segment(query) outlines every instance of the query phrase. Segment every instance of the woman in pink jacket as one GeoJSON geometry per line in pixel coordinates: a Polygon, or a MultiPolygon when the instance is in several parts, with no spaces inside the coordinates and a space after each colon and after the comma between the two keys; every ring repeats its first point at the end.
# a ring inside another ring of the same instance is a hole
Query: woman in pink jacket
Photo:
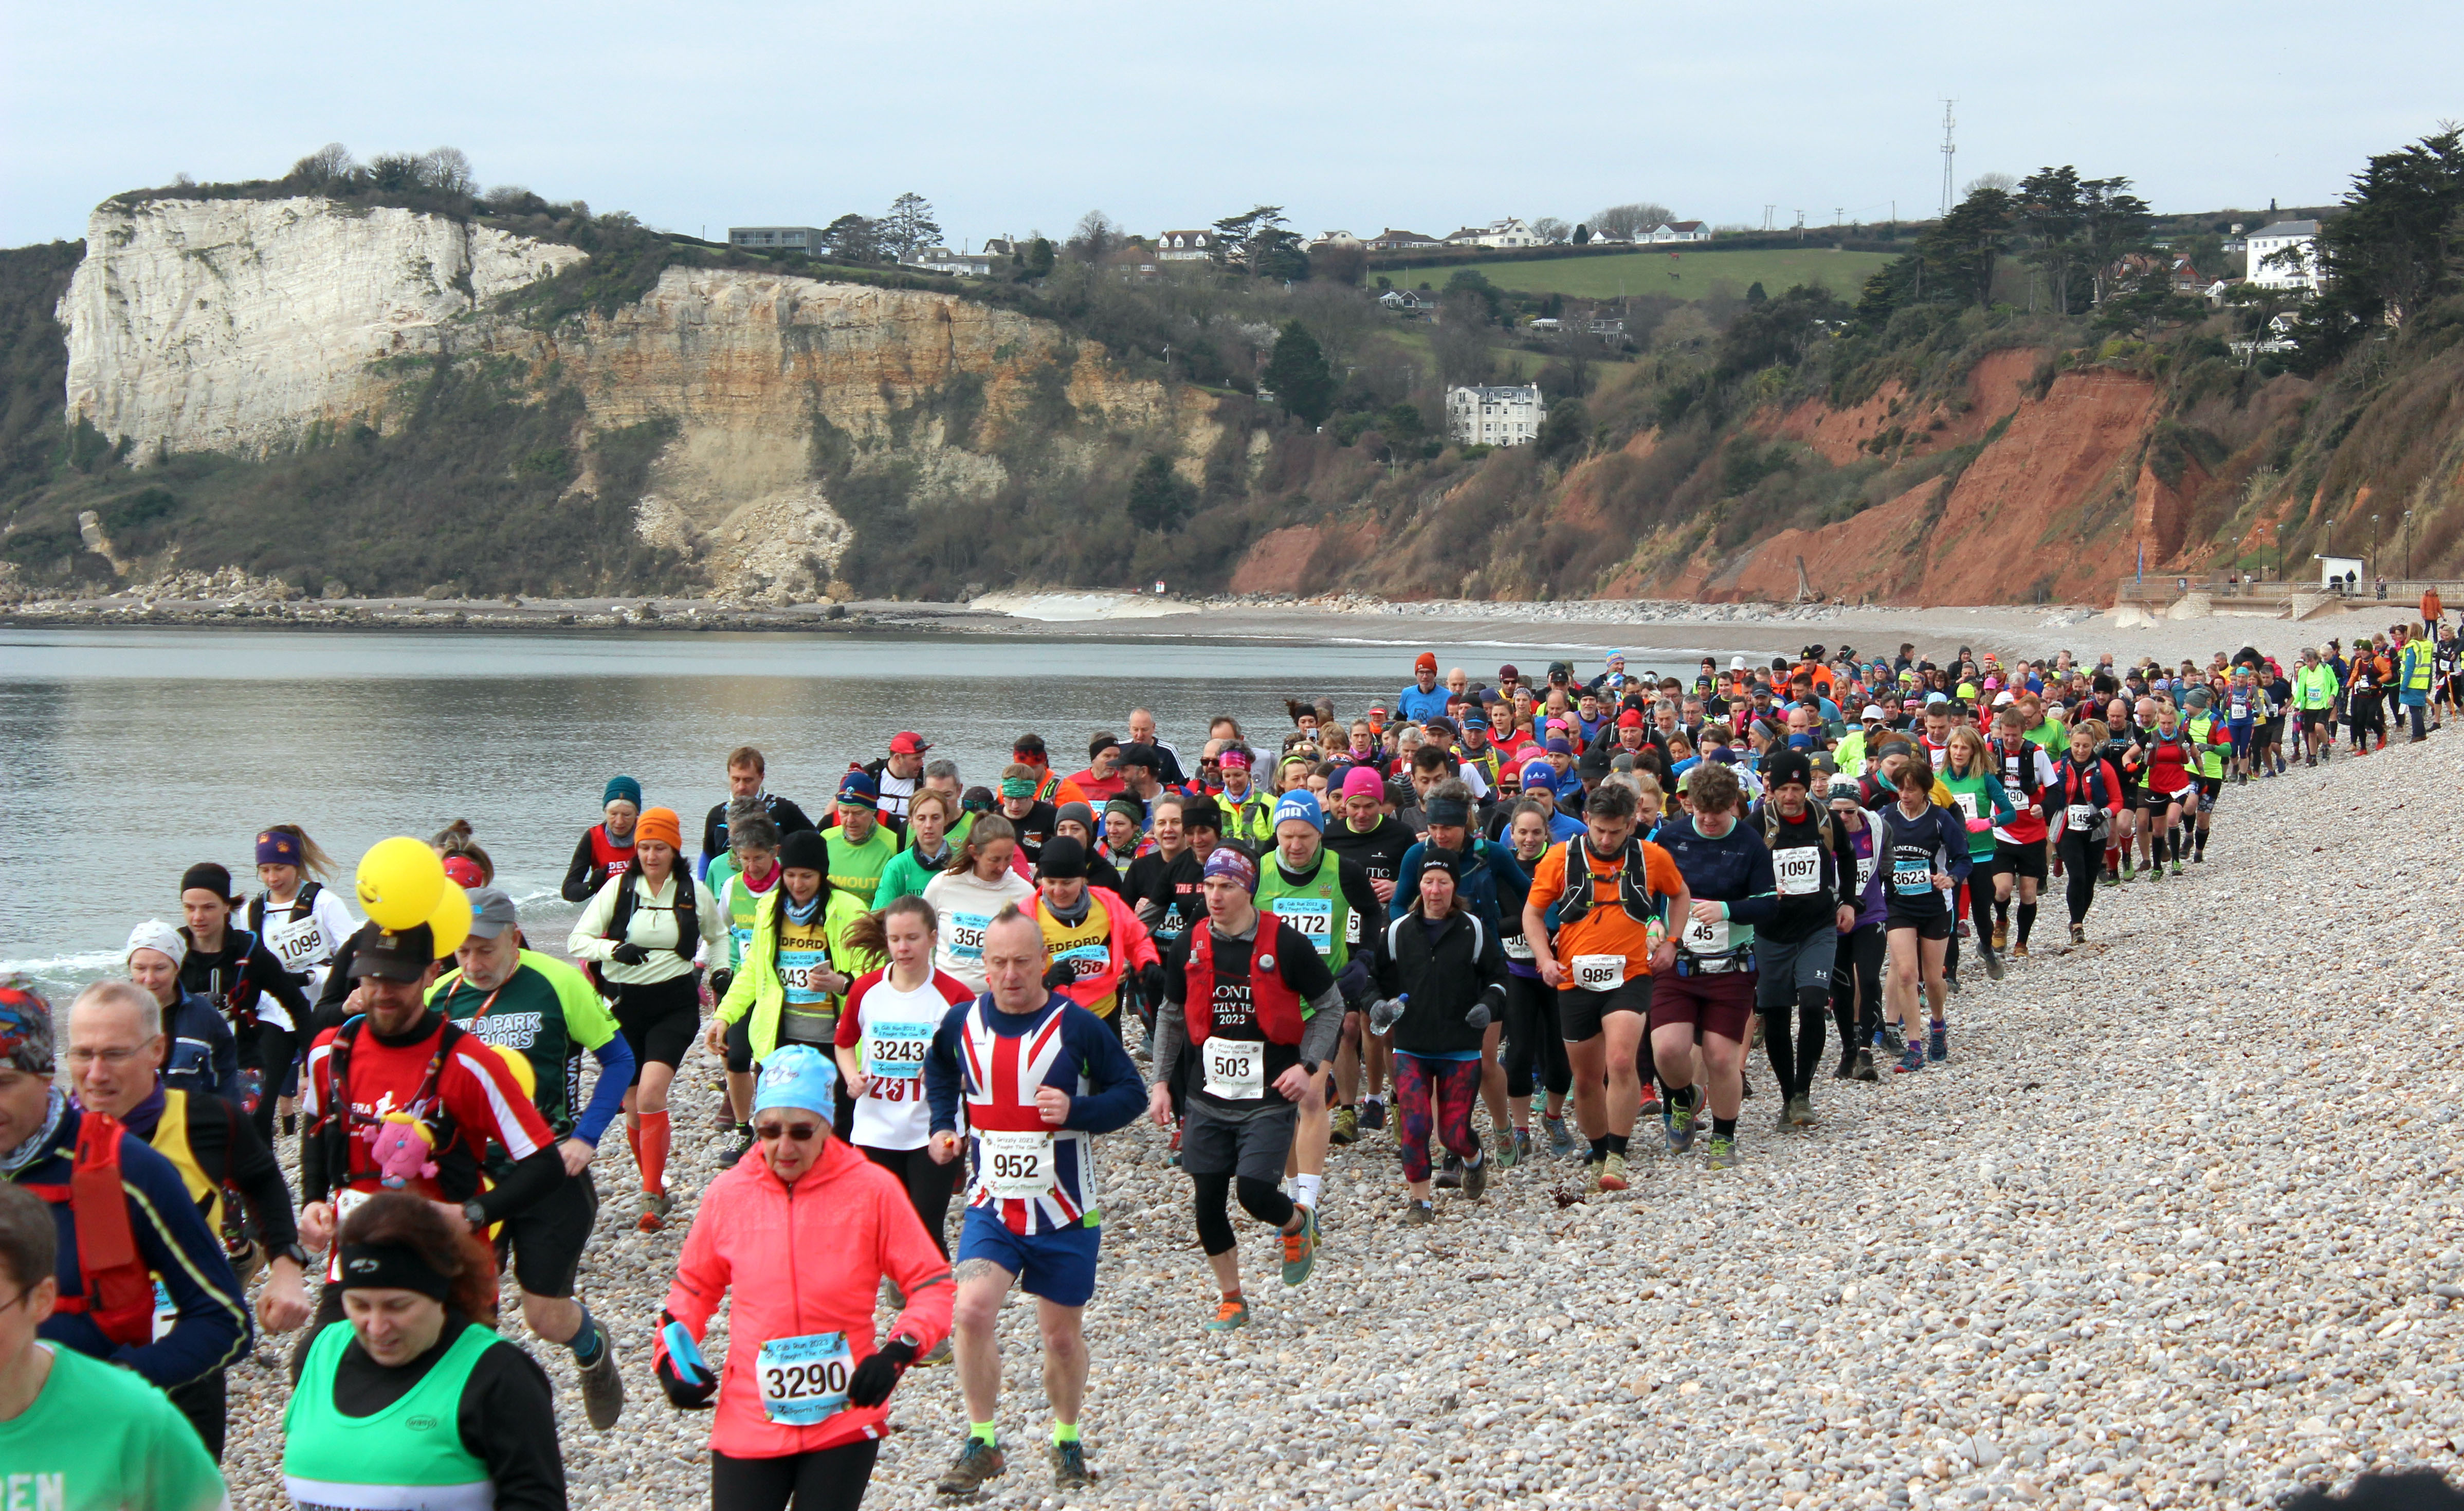
{"type": "Polygon", "coordinates": [[[711,1444],[713,1511],[851,1511],[861,1502],[886,1426],[886,1402],[904,1370],[949,1331],[954,1293],[949,1264],[921,1225],[898,1179],[831,1134],[836,1067],[810,1046],[790,1045],[763,1062],[753,1104],[754,1148],[708,1186],[692,1223],[661,1320],[653,1368],[673,1405],[697,1410],[717,1396],[711,1444]],[[728,1357],[716,1379],[698,1347],[715,1310],[732,1290],[728,1357]],[[879,1282],[886,1275],[908,1299],[886,1345],[875,1348],[872,1320],[879,1282]]]}

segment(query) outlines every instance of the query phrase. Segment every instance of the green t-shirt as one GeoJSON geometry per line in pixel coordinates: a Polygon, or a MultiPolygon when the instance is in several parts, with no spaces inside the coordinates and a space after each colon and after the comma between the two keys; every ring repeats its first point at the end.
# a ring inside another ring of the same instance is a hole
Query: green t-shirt
{"type": "Polygon", "coordinates": [[[52,1356],[50,1374],[31,1406],[12,1420],[0,1421],[0,1504],[61,1511],[219,1511],[231,1504],[223,1479],[193,1427],[163,1392],[133,1372],[52,1345],[37,1343],[52,1356]]]}
{"type": "Polygon", "coordinates": [[[2060,721],[2048,717],[2043,723],[2027,733],[2026,737],[2042,748],[2054,758],[2058,759],[2068,751],[2068,730],[2060,721]]]}
{"type": "Polygon", "coordinates": [[[858,845],[847,838],[844,828],[834,827],[826,832],[830,885],[862,900],[875,895],[883,873],[900,851],[900,839],[886,825],[877,824],[866,843],[858,845]]]}
{"type": "Polygon", "coordinates": [[[524,950],[520,968],[495,994],[483,993],[464,983],[458,970],[440,978],[429,993],[429,1003],[486,1043],[520,1052],[530,1064],[535,1082],[534,1102],[559,1140],[571,1133],[579,1096],[581,1052],[599,1048],[614,1037],[618,1028],[605,1001],[580,972],[567,964],[524,950]]]}
{"type": "MultiPolygon", "coordinates": [[[[901,897],[921,895],[927,884],[941,871],[942,866],[926,865],[911,844],[901,851],[884,869],[869,905],[874,911],[880,909],[901,897]]],[[[955,853],[957,842],[950,842],[949,853],[955,853]]]]}

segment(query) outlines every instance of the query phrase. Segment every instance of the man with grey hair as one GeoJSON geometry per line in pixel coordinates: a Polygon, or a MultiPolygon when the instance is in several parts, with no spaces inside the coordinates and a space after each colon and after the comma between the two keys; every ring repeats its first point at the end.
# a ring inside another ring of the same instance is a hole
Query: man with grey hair
{"type": "Polygon", "coordinates": [[[0,985],[0,1178],[32,1191],[49,1204],[58,1232],[54,1273],[60,1302],[38,1334],[62,1347],[129,1369],[159,1388],[174,1391],[214,1375],[248,1354],[252,1330],[243,1290],[220,1243],[191,1201],[181,1174],[172,1163],[106,1115],[82,1110],[57,1086],[54,1023],[48,1004],[29,988],[0,985]],[[99,1246],[91,1256],[78,1243],[79,1231],[125,1233],[130,1243],[118,1254],[99,1246]],[[84,1198],[73,1193],[72,1170],[79,1166],[115,1171],[110,1185],[89,1181],[84,1198]],[[168,1327],[158,1338],[157,1278],[169,1299],[168,1327]],[[116,1200],[95,1194],[96,1188],[121,1193],[116,1200]]]}
{"type": "MultiPolygon", "coordinates": [[[[253,1271],[261,1252],[269,1274],[258,1300],[257,1320],[269,1332],[288,1332],[311,1315],[304,1279],[313,1261],[298,1241],[291,1196],[281,1167],[252,1123],[221,1097],[165,1085],[161,1073],[167,1047],[160,1006],[153,995],[128,979],[105,979],[85,987],[70,1009],[65,1056],[77,1104],[86,1113],[107,1116],[173,1163],[189,1192],[201,1193],[200,1214],[238,1266],[253,1271]]],[[[217,1458],[221,1456],[226,1418],[226,1373],[219,1369],[169,1392],[217,1458]]]]}

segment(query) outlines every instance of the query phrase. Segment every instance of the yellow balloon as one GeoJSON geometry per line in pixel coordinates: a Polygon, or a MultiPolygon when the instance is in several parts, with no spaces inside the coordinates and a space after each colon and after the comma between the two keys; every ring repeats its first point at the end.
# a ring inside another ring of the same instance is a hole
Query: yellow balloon
{"type": "Polygon", "coordinates": [[[452,953],[469,934],[473,912],[467,892],[460,885],[449,879],[442,880],[440,892],[433,909],[426,920],[432,932],[435,954],[440,959],[452,953]]]}
{"type": "Polygon", "coordinates": [[[379,843],[364,855],[357,870],[357,892],[362,908],[370,920],[390,931],[407,930],[429,918],[448,881],[437,854],[425,843],[409,837],[395,837],[379,843]]]}

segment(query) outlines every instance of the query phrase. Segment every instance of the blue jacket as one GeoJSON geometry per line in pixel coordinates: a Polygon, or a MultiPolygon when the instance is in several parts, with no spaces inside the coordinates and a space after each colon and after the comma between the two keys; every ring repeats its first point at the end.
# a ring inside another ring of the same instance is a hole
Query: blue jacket
{"type": "Polygon", "coordinates": [[[1415,683],[1398,692],[1395,712],[1398,719],[1423,724],[1430,719],[1443,716],[1449,692],[1441,683],[1425,693],[1415,683]]]}
{"type": "MultiPolygon", "coordinates": [[[[174,1389],[226,1369],[247,1356],[253,1333],[243,1291],[216,1235],[209,1231],[172,1162],[134,1135],[123,1131],[118,1157],[132,1233],[141,1255],[177,1308],[177,1323],[161,1340],[139,1346],[114,1345],[86,1314],[56,1312],[38,1327],[38,1336],[101,1361],[125,1367],[157,1387],[174,1389]]],[[[34,1159],[10,1178],[19,1185],[66,1187],[82,1115],[73,1104],[64,1106],[57,1126],[34,1159]]],[[[62,1297],[83,1296],[73,1208],[65,1201],[49,1206],[59,1233],[55,1277],[62,1297]]]]}
{"type": "Polygon", "coordinates": [[[229,1023],[203,995],[183,992],[180,1002],[163,1012],[163,1025],[168,1047],[162,1074],[165,1085],[236,1100],[240,1097],[235,1040],[229,1023]]]}
{"type": "MultiPolygon", "coordinates": [[[[1474,835],[1470,838],[1473,853],[1486,864],[1471,867],[1459,881],[1459,894],[1482,920],[1493,937],[1503,937],[1509,932],[1503,921],[1507,910],[1520,919],[1531,882],[1507,846],[1474,835]]],[[[1390,922],[1403,917],[1419,895],[1419,883],[1428,846],[1426,840],[1417,842],[1403,854],[1389,909],[1390,922]]]]}

